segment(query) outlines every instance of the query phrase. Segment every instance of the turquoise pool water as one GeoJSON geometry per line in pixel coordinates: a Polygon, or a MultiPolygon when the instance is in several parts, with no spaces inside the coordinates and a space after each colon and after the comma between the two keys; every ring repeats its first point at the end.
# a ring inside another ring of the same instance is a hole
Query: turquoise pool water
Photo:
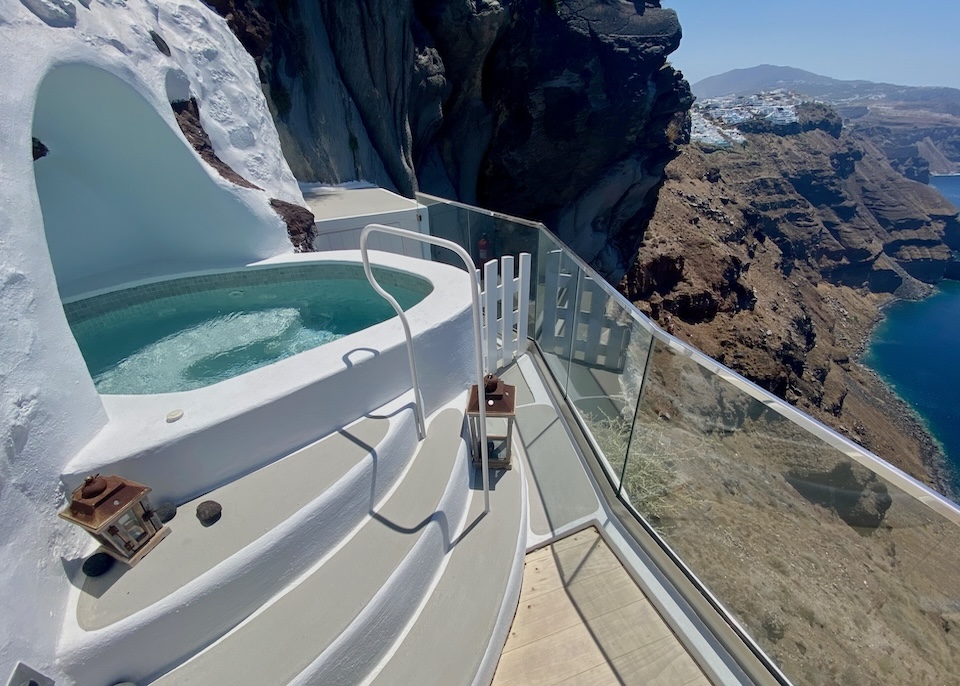
{"type": "MultiPolygon", "coordinates": [[[[360,265],[316,265],[252,270],[172,280],[106,294],[64,305],[68,320],[98,391],[103,394],[151,394],[192,390],[234,377],[337,339],[391,318],[394,310],[368,285],[360,265]]],[[[374,270],[379,281],[406,310],[419,302],[432,290],[429,281],[393,270],[374,270]]]]}

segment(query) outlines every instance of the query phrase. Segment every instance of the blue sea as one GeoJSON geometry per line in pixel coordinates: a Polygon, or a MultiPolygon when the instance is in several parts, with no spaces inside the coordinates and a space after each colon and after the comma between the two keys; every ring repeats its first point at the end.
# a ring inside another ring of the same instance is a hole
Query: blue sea
{"type": "MultiPolygon", "coordinates": [[[[875,332],[863,361],[867,365],[879,373],[922,417],[933,435],[941,444],[953,469],[955,492],[960,492],[960,282],[944,281],[934,295],[920,302],[899,302],[886,309],[884,319],[875,332]]],[[[960,176],[933,176],[930,183],[955,205],[960,206],[960,176]]]]}

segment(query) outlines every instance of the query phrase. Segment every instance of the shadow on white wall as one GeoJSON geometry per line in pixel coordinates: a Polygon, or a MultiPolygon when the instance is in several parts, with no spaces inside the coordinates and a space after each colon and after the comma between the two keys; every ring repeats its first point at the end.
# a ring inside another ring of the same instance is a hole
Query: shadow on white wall
{"type": "Polygon", "coordinates": [[[94,66],[76,64],[57,67],[48,74],[38,91],[32,132],[50,151],[33,165],[47,242],[61,296],[67,298],[89,290],[114,286],[127,280],[241,264],[291,250],[282,221],[268,208],[266,193],[234,186],[206,167],[179,132],[172,112],[164,118],[143,96],[119,78],[94,66]]]}

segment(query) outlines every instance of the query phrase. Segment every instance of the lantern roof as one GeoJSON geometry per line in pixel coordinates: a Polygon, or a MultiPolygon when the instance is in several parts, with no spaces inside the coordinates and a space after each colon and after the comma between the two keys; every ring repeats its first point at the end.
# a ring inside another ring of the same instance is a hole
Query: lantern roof
{"type": "MultiPolygon", "coordinates": [[[[487,416],[510,416],[515,414],[516,401],[515,386],[506,384],[495,375],[489,374],[484,377],[484,395],[487,402],[486,412],[487,416]]],[[[467,406],[467,414],[479,414],[479,385],[473,385],[470,390],[467,406]]]]}
{"type": "Polygon", "coordinates": [[[102,476],[98,474],[87,477],[82,485],[73,491],[70,505],[58,515],[93,532],[99,532],[114,521],[150,491],[150,487],[116,476],[102,476]]]}

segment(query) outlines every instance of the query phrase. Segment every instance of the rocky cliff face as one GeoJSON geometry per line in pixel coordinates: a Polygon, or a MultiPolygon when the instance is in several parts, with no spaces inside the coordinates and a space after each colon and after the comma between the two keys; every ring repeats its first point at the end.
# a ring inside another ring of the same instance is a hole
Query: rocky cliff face
{"type": "Polygon", "coordinates": [[[657,3],[590,2],[558,2],[556,12],[541,9],[542,2],[520,4],[490,61],[492,87],[487,98],[495,117],[491,144],[480,170],[478,197],[480,204],[513,214],[540,218],[603,275],[618,277],[632,261],[644,226],[652,214],[664,166],[674,155],[672,144],[684,136],[682,120],[691,101],[675,70],[664,66],[665,57],[679,45],[680,27],[674,11],[660,9],[657,3]]]}
{"type": "Polygon", "coordinates": [[[894,297],[919,297],[957,265],[950,250],[960,247],[960,226],[955,209],[930,188],[908,180],[891,167],[880,147],[855,133],[817,129],[789,135],[748,134],[745,145],[710,152],[691,144],[667,169],[668,178],[636,264],[621,285],[626,294],[666,327],[721,361],[925,480],[939,480],[926,467],[937,462],[937,449],[880,382],[854,359],[879,316],[879,308],[894,297]]]}
{"type": "Polygon", "coordinates": [[[927,183],[931,174],[960,174],[960,90],[927,88],[923,89],[905,89],[899,98],[890,96],[878,102],[851,103],[838,106],[839,111],[847,120],[850,126],[877,143],[896,169],[909,178],[927,183]]]}
{"type": "Polygon", "coordinates": [[[223,14],[257,60],[288,158],[299,179],[334,183],[362,178],[410,195],[416,189],[544,221],[603,274],[618,279],[633,260],[645,226],[653,212],[664,168],[686,137],[690,87],[665,59],[679,44],[681,33],[676,14],[654,2],[621,2],[617,0],[521,0],[507,4],[489,0],[387,0],[256,2],[252,0],[213,0],[212,5],[223,14]]]}

